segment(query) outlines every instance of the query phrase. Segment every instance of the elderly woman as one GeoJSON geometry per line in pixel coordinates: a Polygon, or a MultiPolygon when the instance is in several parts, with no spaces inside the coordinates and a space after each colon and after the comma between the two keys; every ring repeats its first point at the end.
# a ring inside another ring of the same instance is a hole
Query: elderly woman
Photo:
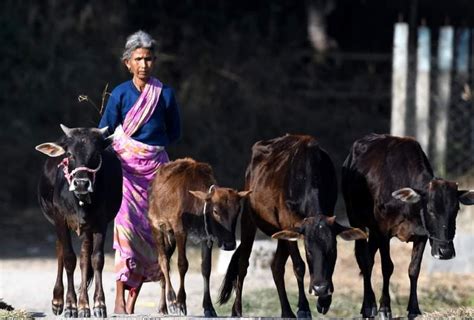
{"type": "Polygon", "coordinates": [[[173,90],[151,75],[155,62],[155,42],[150,35],[141,30],[127,37],[122,59],[133,78],[119,85],[112,91],[99,125],[100,128],[108,126],[110,132],[114,132],[114,140],[112,145],[122,162],[123,174],[123,198],[121,207],[115,219],[113,247],[116,251],[115,258],[116,286],[115,313],[134,313],[135,303],[143,282],[160,280],[160,272],[155,247],[147,217],[148,206],[147,199],[147,189],[158,167],[170,160],[164,148],[180,137],[180,119],[178,107],[173,90]],[[126,300],[125,291],[129,292],[126,300]]]}

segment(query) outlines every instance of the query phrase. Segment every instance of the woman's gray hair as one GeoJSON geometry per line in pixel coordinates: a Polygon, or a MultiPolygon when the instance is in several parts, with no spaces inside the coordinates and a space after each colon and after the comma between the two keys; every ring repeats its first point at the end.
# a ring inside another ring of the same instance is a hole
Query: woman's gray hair
{"type": "Polygon", "coordinates": [[[128,36],[122,56],[122,60],[129,60],[131,57],[133,51],[139,48],[143,48],[151,50],[154,53],[156,42],[149,34],[140,30],[128,36]]]}

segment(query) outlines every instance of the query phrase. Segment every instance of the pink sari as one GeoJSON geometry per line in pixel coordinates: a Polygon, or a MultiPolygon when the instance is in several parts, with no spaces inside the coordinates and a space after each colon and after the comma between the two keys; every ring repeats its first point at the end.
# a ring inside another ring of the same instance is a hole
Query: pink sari
{"type": "Polygon", "coordinates": [[[157,258],[156,248],[150,227],[147,219],[148,207],[147,190],[159,166],[169,161],[168,155],[163,147],[144,144],[131,138],[134,132],[149,120],[157,104],[163,86],[156,78],[151,78],[138,99],[127,114],[122,126],[116,128],[114,135],[113,147],[122,163],[123,179],[123,197],[121,206],[115,219],[113,248],[115,249],[115,264],[116,280],[121,281],[130,288],[136,288],[144,281],[158,281],[160,276],[160,269],[157,258]]]}

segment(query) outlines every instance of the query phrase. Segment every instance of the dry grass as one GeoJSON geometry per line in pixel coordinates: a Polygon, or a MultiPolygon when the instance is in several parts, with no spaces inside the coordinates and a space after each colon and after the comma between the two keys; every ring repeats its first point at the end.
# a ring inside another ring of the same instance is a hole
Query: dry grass
{"type": "Polygon", "coordinates": [[[444,310],[445,311],[438,311],[424,314],[424,315],[419,318],[421,319],[432,319],[436,318],[441,319],[439,318],[446,319],[470,319],[474,318],[474,307],[460,307],[460,308],[444,310]]]}
{"type": "Polygon", "coordinates": [[[33,319],[35,318],[28,313],[28,312],[21,310],[16,310],[10,311],[4,310],[0,310],[0,320],[7,320],[13,319],[17,320],[26,319],[33,319]]]}

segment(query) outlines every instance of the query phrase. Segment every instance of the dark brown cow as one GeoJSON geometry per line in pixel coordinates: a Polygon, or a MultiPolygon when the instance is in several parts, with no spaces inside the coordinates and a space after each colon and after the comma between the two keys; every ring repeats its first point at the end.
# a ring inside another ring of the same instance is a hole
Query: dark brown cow
{"type": "Polygon", "coordinates": [[[58,262],[58,271],[53,293],[52,308],[54,315],[60,315],[65,307],[64,317],[90,317],[89,299],[87,292],[88,286],[95,276],[94,313],[95,317],[107,317],[104,293],[102,283],[102,272],[104,264],[104,242],[108,223],[116,216],[122,200],[122,171],[120,162],[111,148],[107,148],[111,141],[103,136],[107,129],[83,128],[70,129],[61,125],[65,135],[57,143],[44,143],[35,148],[51,157],[46,161],[39,181],[38,190],[39,203],[46,218],[55,226],[57,235],[56,249],[58,262]],[[73,275],[76,265],[76,258],[71,241],[70,229],[75,231],[82,240],[80,263],[82,279],[79,291],[79,300],[78,304],[74,286],[73,275]],[[65,304],[64,306],[63,267],[66,271],[68,284],[65,304]]]}
{"type": "Polygon", "coordinates": [[[188,262],[185,251],[188,237],[196,243],[201,243],[202,255],[202,262],[201,266],[204,283],[203,307],[205,317],[215,317],[216,313],[212,304],[209,289],[209,279],[211,271],[211,257],[213,243],[217,243],[218,247],[225,250],[234,250],[236,246],[235,233],[236,222],[241,209],[241,200],[248,195],[249,191],[238,192],[232,189],[217,187],[211,167],[207,164],[187,158],[167,163],[159,168],[150,191],[150,205],[149,218],[158,249],[159,262],[166,281],[162,282],[162,293],[159,311],[164,314],[172,313],[187,314],[184,280],[188,267],[188,262]],[[180,286],[177,297],[170,281],[170,259],[177,245],[178,251],[178,266],[180,277],[180,286]]]}
{"type": "Polygon", "coordinates": [[[326,313],[329,309],[333,291],[332,276],[337,256],[336,235],[340,234],[345,240],[350,240],[367,237],[361,230],[344,227],[337,223],[333,215],[337,196],[337,182],[333,163],[328,155],[312,136],[286,135],[285,136],[255,143],[252,149],[252,158],[246,172],[246,189],[252,190],[247,208],[242,212],[241,227],[241,243],[231,259],[220,293],[220,303],[225,303],[229,298],[234,286],[236,291],[236,297],[232,310],[232,316],[242,316],[242,287],[249,263],[249,259],[257,227],[269,236],[279,239],[275,256],[271,268],[279,296],[283,318],[295,317],[287,298],[284,282],[285,263],[290,255],[292,259],[299,290],[298,317],[303,318],[311,317],[309,305],[304,292],[304,282],[305,265],[300,255],[297,244],[294,240],[304,238],[305,251],[310,273],[310,292],[319,297],[317,307],[319,312],[326,313]]]}
{"type": "Polygon", "coordinates": [[[383,279],[383,287],[379,312],[381,318],[391,317],[391,311],[389,291],[389,280],[393,270],[393,264],[390,257],[390,238],[396,236],[402,241],[413,242],[412,260],[409,267],[410,293],[407,311],[410,318],[421,314],[417,298],[417,282],[423,253],[427,239],[430,240],[432,257],[443,259],[452,259],[455,255],[453,240],[455,233],[455,222],[460,202],[467,205],[473,204],[474,193],[458,189],[457,184],[435,177],[429,162],[421,147],[414,139],[375,134],[371,134],[355,142],[343,166],[342,179],[342,189],[351,226],[369,229],[369,239],[356,241],[355,248],[356,258],[364,277],[364,295],[361,313],[364,317],[374,317],[378,313],[374,293],[371,286],[371,275],[376,251],[380,249],[383,279]]]}

